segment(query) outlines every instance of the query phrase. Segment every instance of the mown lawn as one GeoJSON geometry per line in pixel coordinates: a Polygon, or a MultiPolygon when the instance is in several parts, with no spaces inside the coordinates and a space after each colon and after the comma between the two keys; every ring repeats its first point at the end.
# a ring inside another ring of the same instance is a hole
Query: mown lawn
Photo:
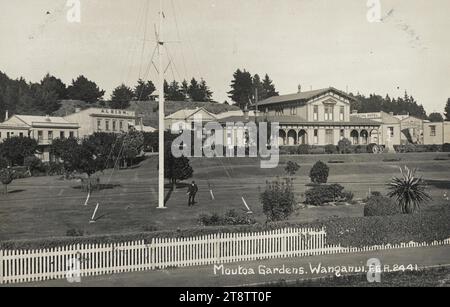
{"type": "MultiPolygon", "coordinates": [[[[14,181],[10,186],[8,195],[0,195],[0,240],[23,239],[65,236],[69,229],[80,229],[86,234],[100,234],[134,232],[155,229],[171,229],[184,228],[198,225],[199,214],[223,213],[230,209],[244,212],[243,197],[251,208],[255,219],[260,222],[266,221],[259,201],[259,194],[264,188],[267,179],[283,176],[285,163],[290,160],[298,162],[302,167],[295,178],[295,190],[299,197],[307,188],[309,170],[315,161],[344,160],[339,164],[330,164],[330,182],[339,183],[354,193],[356,198],[364,198],[369,190],[385,192],[387,183],[391,177],[399,173],[398,166],[405,165],[418,169],[419,173],[429,182],[429,191],[435,200],[429,205],[438,206],[449,203],[443,197],[444,192],[450,190],[450,160],[435,160],[436,157],[447,158],[447,153],[428,153],[422,154],[377,155],[330,155],[281,157],[280,165],[274,169],[260,169],[258,159],[251,158],[228,158],[216,159],[196,158],[190,159],[195,173],[193,180],[199,184],[198,203],[194,208],[187,208],[187,197],[185,188],[176,189],[171,195],[166,210],[157,210],[157,157],[150,157],[136,168],[100,174],[102,183],[109,183],[112,187],[93,194],[88,205],[83,206],[87,195],[78,188],[81,183],[74,181],[64,181],[57,177],[28,178],[14,181]],[[96,203],[100,204],[96,223],[88,223],[96,203]],[[383,162],[383,159],[401,158],[401,162],[383,162]],[[215,198],[211,200],[210,188],[215,198]]],[[[336,216],[362,216],[363,208],[359,204],[350,206],[313,208],[299,210],[290,218],[295,221],[310,221],[336,216]]]]}

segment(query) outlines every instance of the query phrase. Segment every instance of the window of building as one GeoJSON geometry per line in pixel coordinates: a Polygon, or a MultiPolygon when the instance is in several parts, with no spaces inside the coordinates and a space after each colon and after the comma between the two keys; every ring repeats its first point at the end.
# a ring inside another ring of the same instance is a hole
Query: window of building
{"type": "Polygon", "coordinates": [[[345,110],[343,106],[340,107],[339,119],[340,121],[344,121],[345,119],[345,115],[344,117],[345,110]]]}
{"type": "Polygon", "coordinates": [[[60,131],[60,139],[64,139],[65,137],[65,132],[64,131],[60,131]]]}
{"type": "Polygon", "coordinates": [[[116,131],[116,127],[117,129],[116,125],[116,121],[112,121],[112,130],[115,131],[116,131]]]}
{"type": "Polygon", "coordinates": [[[314,144],[318,144],[319,143],[318,136],[318,129],[314,129],[314,144]]]}
{"type": "Polygon", "coordinates": [[[109,123],[109,122],[107,119],[105,122],[105,130],[108,131],[110,130],[109,123]]]}
{"type": "Polygon", "coordinates": [[[97,121],[97,130],[99,130],[100,132],[101,128],[101,121],[99,118],[97,121]]]}
{"type": "Polygon", "coordinates": [[[38,140],[40,143],[43,139],[43,131],[39,130],[38,133],[38,140]]]}
{"type": "Polygon", "coordinates": [[[120,121],[119,123],[120,131],[123,131],[123,121],[120,121]]]}
{"type": "Polygon", "coordinates": [[[277,108],[276,111],[276,115],[283,115],[284,113],[284,109],[280,107],[281,108],[277,108]]]}
{"type": "Polygon", "coordinates": [[[434,125],[432,126],[430,126],[430,136],[436,136],[436,126],[434,125]]]}
{"type": "Polygon", "coordinates": [[[332,121],[333,119],[333,106],[327,105],[329,106],[325,106],[325,112],[324,117],[325,115],[325,121],[332,121]]]}
{"type": "Polygon", "coordinates": [[[72,138],[74,138],[74,132],[72,131],[69,132],[69,137],[72,138]]]}
{"type": "Polygon", "coordinates": [[[389,137],[392,138],[394,137],[394,127],[388,127],[388,129],[389,137]]]}
{"type": "Polygon", "coordinates": [[[295,107],[291,107],[290,112],[291,115],[296,115],[297,113],[297,108],[295,107]]]}
{"type": "Polygon", "coordinates": [[[314,121],[318,121],[318,112],[319,108],[318,106],[314,106],[313,109],[313,119],[314,121]]]}
{"type": "Polygon", "coordinates": [[[22,132],[20,132],[19,135],[19,137],[23,137],[24,136],[22,132]]]}
{"type": "Polygon", "coordinates": [[[7,132],[7,138],[10,138],[10,132],[7,132]]]}
{"type": "Polygon", "coordinates": [[[345,131],[346,130],[342,129],[340,131],[340,140],[343,140],[345,137],[345,131]]]}
{"type": "Polygon", "coordinates": [[[327,146],[329,144],[334,144],[333,131],[332,129],[326,129],[325,134],[325,138],[327,146]]]}
{"type": "Polygon", "coordinates": [[[48,131],[48,140],[53,140],[53,131],[48,131]]]}

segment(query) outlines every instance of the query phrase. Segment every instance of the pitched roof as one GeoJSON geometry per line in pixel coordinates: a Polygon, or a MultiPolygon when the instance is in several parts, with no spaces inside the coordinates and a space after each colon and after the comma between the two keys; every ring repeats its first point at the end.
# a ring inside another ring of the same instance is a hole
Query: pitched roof
{"type": "Polygon", "coordinates": [[[331,91],[335,93],[343,96],[351,100],[357,100],[351,96],[346,93],[331,87],[328,88],[320,89],[311,91],[307,91],[293,94],[274,96],[264,100],[258,103],[258,107],[259,106],[282,103],[292,101],[307,101],[331,91]]]}
{"type": "Polygon", "coordinates": [[[167,116],[166,115],[166,119],[175,119],[184,120],[191,117],[195,114],[201,111],[205,112],[206,113],[211,116],[211,117],[216,118],[216,116],[210,112],[205,109],[206,108],[200,107],[202,108],[192,109],[183,109],[175,112],[167,116]]]}
{"type": "Polygon", "coordinates": [[[65,124],[69,124],[69,122],[63,118],[61,117],[40,116],[26,115],[15,115],[16,117],[28,125],[32,125],[32,123],[46,123],[65,124]]]}

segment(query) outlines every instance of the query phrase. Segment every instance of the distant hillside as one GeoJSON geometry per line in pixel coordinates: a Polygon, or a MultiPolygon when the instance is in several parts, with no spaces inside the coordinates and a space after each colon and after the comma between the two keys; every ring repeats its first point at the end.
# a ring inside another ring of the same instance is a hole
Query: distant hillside
{"type": "Polygon", "coordinates": [[[81,110],[86,109],[90,107],[100,107],[99,104],[89,104],[83,101],[77,100],[61,100],[60,103],[61,105],[59,109],[51,114],[54,116],[66,116],[70,114],[75,113],[75,109],[78,108],[83,109],[81,110]]]}
{"type": "MultiPolygon", "coordinates": [[[[203,107],[207,110],[212,113],[217,114],[228,111],[239,110],[240,107],[217,103],[201,102],[183,102],[167,101],[165,104],[165,114],[166,116],[175,112],[182,109],[194,109],[198,107],[203,107]]],[[[141,114],[143,117],[144,125],[148,125],[154,127],[158,126],[158,101],[136,101],[131,103],[130,107],[127,109],[135,111],[137,114],[141,114]]]]}

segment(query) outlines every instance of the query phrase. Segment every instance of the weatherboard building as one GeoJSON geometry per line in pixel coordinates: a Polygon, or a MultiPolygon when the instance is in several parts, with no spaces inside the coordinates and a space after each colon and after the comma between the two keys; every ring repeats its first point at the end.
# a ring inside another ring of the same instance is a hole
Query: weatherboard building
{"type": "MultiPolygon", "coordinates": [[[[379,122],[369,119],[351,116],[350,105],[355,98],[343,92],[332,87],[310,91],[301,91],[300,86],[298,92],[294,94],[275,96],[264,100],[252,107],[258,111],[258,121],[278,122],[280,127],[279,136],[279,146],[290,145],[290,146],[302,144],[317,145],[325,145],[332,144],[337,145],[339,141],[345,138],[349,139],[355,145],[364,145],[372,143],[380,144],[381,126],[379,122]]],[[[226,118],[222,121],[236,120],[232,118],[226,118]]]]}

